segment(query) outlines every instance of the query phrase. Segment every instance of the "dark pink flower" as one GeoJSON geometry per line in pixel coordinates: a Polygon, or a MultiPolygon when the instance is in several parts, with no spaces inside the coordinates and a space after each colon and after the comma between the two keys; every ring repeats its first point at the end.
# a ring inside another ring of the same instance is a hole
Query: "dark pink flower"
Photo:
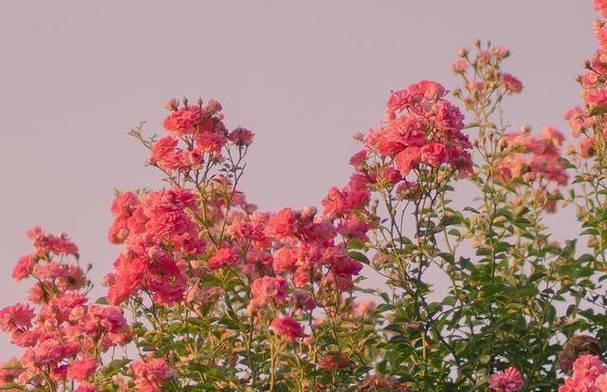
{"type": "Polygon", "coordinates": [[[288,316],[283,317],[279,317],[273,320],[271,324],[271,328],[276,335],[280,336],[289,341],[293,341],[298,338],[303,337],[304,335],[301,325],[288,316]]]}
{"type": "Polygon", "coordinates": [[[524,386],[524,380],[522,375],[518,369],[511,367],[503,371],[497,372],[491,375],[488,383],[489,387],[492,391],[499,392],[518,392],[522,390],[524,386]]]}
{"type": "Polygon", "coordinates": [[[28,305],[17,303],[17,304],[0,309],[0,329],[5,332],[23,331],[29,329],[32,325],[32,319],[34,318],[35,314],[34,310],[28,305]]]}
{"type": "Polygon", "coordinates": [[[33,272],[36,262],[33,257],[29,256],[24,256],[20,258],[14,268],[12,273],[12,277],[17,280],[21,280],[26,278],[33,272]]]}
{"type": "Polygon", "coordinates": [[[203,117],[203,113],[200,107],[196,106],[189,106],[177,110],[170,113],[168,117],[165,119],[164,124],[165,129],[177,135],[193,134],[196,130],[196,126],[199,125],[203,117]]]}
{"type": "Polygon", "coordinates": [[[512,75],[508,73],[504,73],[501,77],[501,81],[503,85],[510,94],[517,94],[521,92],[523,88],[523,86],[522,82],[512,75]]]}
{"type": "Polygon", "coordinates": [[[77,360],[70,364],[67,370],[67,377],[74,380],[79,381],[87,381],[94,372],[97,367],[97,361],[93,359],[89,358],[87,359],[77,360]]]}
{"type": "Polygon", "coordinates": [[[267,223],[266,232],[270,235],[279,239],[284,239],[288,237],[292,236],[296,233],[297,229],[296,220],[295,214],[293,210],[289,208],[283,208],[275,214],[271,216],[267,223]]]}
{"type": "Polygon", "coordinates": [[[404,176],[408,175],[419,163],[421,159],[421,149],[418,147],[412,146],[399,153],[395,158],[395,163],[396,167],[400,172],[404,176]]]}
{"type": "Polygon", "coordinates": [[[212,270],[221,268],[226,265],[233,265],[237,263],[239,259],[239,255],[237,251],[230,247],[222,247],[216,251],[214,255],[210,258],[207,264],[207,267],[212,270]]]}
{"type": "Polygon", "coordinates": [[[446,161],[447,157],[447,150],[444,144],[438,143],[431,143],[426,145],[421,148],[420,157],[420,161],[433,167],[437,167],[446,161]]]}

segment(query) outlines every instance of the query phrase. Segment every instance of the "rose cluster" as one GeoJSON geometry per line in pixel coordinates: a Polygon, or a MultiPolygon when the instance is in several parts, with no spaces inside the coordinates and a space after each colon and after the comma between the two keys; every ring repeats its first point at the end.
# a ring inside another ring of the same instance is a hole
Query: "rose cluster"
{"type": "MultiPolygon", "coordinates": [[[[391,183],[395,183],[405,179],[410,173],[436,169],[444,166],[464,176],[472,171],[472,161],[469,152],[471,146],[467,136],[463,132],[463,116],[457,107],[444,98],[448,92],[441,84],[431,81],[422,81],[401,90],[394,91],[388,100],[385,121],[379,128],[370,130],[364,141],[367,153],[375,155],[385,163],[374,175],[391,183]]],[[[364,160],[361,154],[356,165],[363,166],[364,160]]]]}
{"type": "MultiPolygon", "coordinates": [[[[511,51],[475,42],[476,52],[462,49],[452,69],[463,79],[463,87],[450,91],[437,82],[425,80],[391,93],[380,125],[353,137],[362,148],[349,159],[353,172],[344,186],[331,187],[316,207],[262,211],[248,201],[240,186],[254,132],[242,127],[228,128],[219,101],[168,101],[161,137],[145,138],[138,127],[131,132],[149,151],[148,164],[161,172],[165,188],[116,192],[111,205],[112,222],[107,239],[120,250],[104,280],[105,295],[94,302],[88,298],[93,287],[80,263],[79,249],[66,234],[52,235],[37,227],[28,232],[33,251],[18,260],[11,275],[17,280],[33,280],[26,302],[0,308],[0,328],[23,353],[0,367],[0,389],[12,391],[107,392],[310,390],[410,391],[484,389],[496,392],[548,389],[563,392],[607,392],[607,368],[598,355],[604,352],[600,336],[571,339],[557,355],[557,343],[581,331],[599,331],[607,299],[600,295],[606,262],[605,194],[607,87],[607,24],[602,19],[594,27],[601,46],[580,77],[583,105],[570,110],[566,116],[575,137],[584,139],[575,147],[574,164],[562,158],[563,134],[551,125],[534,134],[527,127],[513,133],[501,118],[502,100],[523,91],[523,83],[500,67],[511,51]],[[552,239],[541,220],[546,212],[554,212],[558,198],[575,205],[590,253],[579,256],[573,240],[562,246],[552,239]],[[450,202],[455,179],[467,177],[478,192],[472,203],[461,209],[450,202]],[[574,167],[578,171],[565,196],[560,193],[574,167]],[[363,270],[383,279],[378,289],[362,274],[363,270]],[[569,374],[560,387],[560,371],[569,374]],[[466,111],[468,123],[452,98],[466,111]]],[[[607,19],[607,0],[595,0],[595,9],[607,19]]]]}
{"type": "Polygon", "coordinates": [[[30,278],[36,281],[29,294],[29,301],[37,310],[29,304],[17,304],[0,309],[0,330],[11,334],[12,343],[24,349],[23,354],[19,360],[6,364],[7,368],[0,379],[5,382],[12,382],[18,388],[40,388],[50,382],[59,385],[69,381],[81,384],[78,391],[95,391],[90,388],[95,371],[102,366],[102,355],[112,348],[124,346],[131,339],[128,326],[121,308],[89,303],[85,290],[88,282],[84,273],[78,265],[78,247],[64,234],[59,236],[45,233],[41,228],[37,227],[27,233],[33,244],[33,252],[20,258],[13,270],[13,277],[18,280],[30,278]]]}
{"type": "Polygon", "coordinates": [[[221,104],[214,100],[209,100],[204,106],[202,100],[195,105],[190,104],[185,99],[181,107],[177,100],[172,99],[164,106],[171,112],[164,122],[164,128],[169,133],[151,144],[151,152],[150,163],[168,172],[175,171],[187,172],[191,170],[200,169],[206,162],[223,160],[222,152],[227,144],[231,144],[241,147],[245,147],[251,144],[253,139],[253,132],[245,128],[239,127],[229,132],[224,124],[221,104]]]}
{"type": "Polygon", "coordinates": [[[607,391],[607,368],[598,356],[594,355],[585,354],[578,357],[573,364],[573,373],[570,377],[566,377],[563,385],[558,390],[558,392],[603,392],[607,391]]]}

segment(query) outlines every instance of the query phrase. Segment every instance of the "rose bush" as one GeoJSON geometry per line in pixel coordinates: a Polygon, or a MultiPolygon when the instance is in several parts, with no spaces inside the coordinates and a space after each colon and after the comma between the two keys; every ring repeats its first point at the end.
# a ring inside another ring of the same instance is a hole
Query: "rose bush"
{"type": "MultiPolygon", "coordinates": [[[[228,128],[218,101],[168,101],[163,136],[147,138],[139,127],[130,132],[149,152],[149,165],[159,171],[168,184],[162,189],[118,192],[110,209],[114,218],[107,238],[121,250],[103,284],[107,295],[94,301],[89,296],[92,285],[79,261],[79,249],[66,234],[54,235],[36,227],[27,233],[33,249],[16,262],[12,278],[32,282],[25,302],[0,309],[0,327],[22,351],[21,357],[8,360],[0,370],[0,389],[12,391],[445,391],[607,391],[607,366],[602,362],[607,342],[607,297],[604,284],[607,268],[607,23],[601,18],[593,25],[600,46],[579,77],[583,102],[566,113],[574,141],[566,150],[563,133],[549,125],[534,133],[528,126],[514,131],[504,119],[502,102],[523,91],[523,83],[503,69],[509,50],[480,42],[460,51],[452,69],[462,80],[451,92],[435,81],[423,81],[390,93],[383,119],[376,127],[353,137],[361,149],[351,157],[352,174],[344,186],[330,188],[319,207],[262,212],[247,200],[238,187],[255,133],[243,127],[228,128]],[[562,205],[574,206],[580,225],[580,236],[561,243],[554,240],[543,219],[562,205]],[[464,207],[452,203],[454,192],[470,194],[464,207]],[[382,281],[381,289],[372,289],[366,280],[382,281]]],[[[595,8],[603,18],[607,17],[607,1],[595,0],[595,8]]]]}

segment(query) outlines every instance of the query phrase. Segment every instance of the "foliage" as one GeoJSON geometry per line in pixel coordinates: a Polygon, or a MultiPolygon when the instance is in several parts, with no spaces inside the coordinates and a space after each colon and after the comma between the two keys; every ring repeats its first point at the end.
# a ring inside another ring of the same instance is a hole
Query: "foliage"
{"type": "MultiPolygon", "coordinates": [[[[594,24],[600,47],[579,78],[584,103],[566,113],[576,142],[563,154],[564,135],[551,125],[536,134],[527,126],[513,133],[503,114],[503,102],[522,91],[523,83],[502,69],[511,52],[488,43],[461,50],[453,67],[462,84],[450,92],[438,83],[426,80],[390,93],[384,120],[368,132],[354,135],[361,149],[350,160],[354,172],[345,186],[331,188],[321,203],[322,207],[261,212],[245,198],[239,187],[254,133],[243,127],[228,130],[219,102],[168,101],[164,136],[147,138],[139,127],[130,132],[150,153],[149,165],[160,171],[168,186],[162,189],[118,192],[111,208],[114,219],[107,238],[122,249],[104,283],[108,293],[94,302],[87,296],[92,286],[79,262],[79,249],[65,234],[51,235],[37,227],[28,232],[33,250],[17,262],[12,277],[32,280],[27,302],[0,309],[0,326],[24,352],[21,358],[7,361],[0,371],[0,383],[9,391],[376,391],[607,391],[607,369],[602,362],[607,336],[605,280],[607,267],[607,133],[607,27],[601,19],[594,24]],[[561,206],[575,206],[580,227],[579,237],[558,243],[543,220],[561,206]],[[383,281],[380,289],[369,288],[368,277],[383,281]],[[472,195],[459,207],[463,194],[472,195]]],[[[594,8],[607,18],[607,1],[596,0],[594,8]]]]}

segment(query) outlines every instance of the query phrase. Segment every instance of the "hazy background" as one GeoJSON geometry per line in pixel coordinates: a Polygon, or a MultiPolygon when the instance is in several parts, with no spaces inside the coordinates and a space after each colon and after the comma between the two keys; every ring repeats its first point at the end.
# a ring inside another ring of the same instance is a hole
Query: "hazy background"
{"type": "MultiPolygon", "coordinates": [[[[114,190],[159,185],[159,175],[143,165],[146,155],[143,147],[125,134],[141,120],[147,120],[146,133],[160,132],[164,101],[172,97],[215,98],[223,102],[228,126],[244,125],[257,132],[243,189],[263,209],[317,205],[329,186],[345,184],[349,173],[348,158],[355,150],[350,136],[354,131],[365,130],[381,119],[388,92],[421,79],[434,79],[452,87],[456,79],[449,68],[459,47],[469,46],[474,38],[489,39],[514,51],[506,67],[526,84],[524,94],[510,101],[508,116],[514,126],[555,124],[568,133],[562,113],[579,100],[575,76],[596,45],[591,32],[592,0],[352,1],[71,1],[4,1],[0,3],[0,179],[0,307],[24,299],[28,282],[14,283],[9,276],[16,259],[30,250],[25,232],[37,223],[52,232],[67,231],[80,247],[83,261],[94,263],[92,277],[95,282],[109,270],[119,248],[107,244],[106,235],[111,219],[109,208],[114,190]]],[[[569,213],[551,219],[561,235],[573,235],[575,226],[569,213]]],[[[0,360],[15,352],[3,335],[0,339],[0,360]]]]}

